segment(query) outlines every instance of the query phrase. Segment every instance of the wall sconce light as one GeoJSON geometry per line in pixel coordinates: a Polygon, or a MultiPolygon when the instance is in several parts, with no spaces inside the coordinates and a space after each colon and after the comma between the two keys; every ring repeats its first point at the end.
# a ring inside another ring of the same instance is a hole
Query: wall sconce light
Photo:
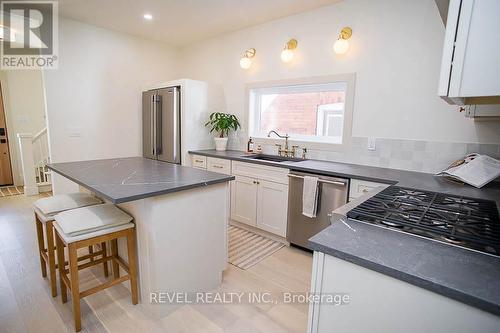
{"type": "Polygon", "coordinates": [[[251,59],[255,56],[256,52],[257,51],[253,48],[250,48],[245,51],[241,59],[240,60],[240,67],[243,69],[247,69],[251,67],[252,61],[251,59]]]}
{"type": "Polygon", "coordinates": [[[344,27],[341,31],[339,35],[338,40],[334,43],[333,48],[335,53],[338,54],[344,54],[348,51],[349,47],[349,43],[348,40],[352,35],[352,29],[349,27],[344,27]]]}
{"type": "Polygon", "coordinates": [[[293,50],[297,48],[297,45],[298,43],[296,39],[290,39],[285,45],[285,46],[282,52],[281,53],[281,59],[284,63],[288,63],[292,61],[294,56],[294,52],[293,50]]]}

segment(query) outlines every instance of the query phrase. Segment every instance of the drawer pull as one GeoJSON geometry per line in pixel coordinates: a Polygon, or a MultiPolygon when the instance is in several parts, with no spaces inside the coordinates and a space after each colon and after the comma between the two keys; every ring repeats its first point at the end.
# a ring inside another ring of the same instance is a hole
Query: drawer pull
{"type": "Polygon", "coordinates": [[[202,163],[205,161],[197,159],[194,161],[198,163],[202,163]]]}
{"type": "Polygon", "coordinates": [[[223,169],[223,166],[217,165],[213,165],[214,168],[223,169]]]}

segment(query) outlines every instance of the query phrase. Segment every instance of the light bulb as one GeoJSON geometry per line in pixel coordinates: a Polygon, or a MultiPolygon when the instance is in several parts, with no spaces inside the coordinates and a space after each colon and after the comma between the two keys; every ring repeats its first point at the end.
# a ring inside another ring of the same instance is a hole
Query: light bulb
{"type": "Polygon", "coordinates": [[[344,54],[348,51],[349,47],[349,43],[346,39],[340,38],[334,43],[334,44],[333,48],[335,53],[338,54],[344,54]]]}
{"type": "Polygon", "coordinates": [[[291,62],[294,56],[294,52],[292,50],[288,49],[284,49],[281,53],[281,59],[284,63],[288,63],[291,62]]]}
{"type": "Polygon", "coordinates": [[[240,59],[240,67],[243,69],[249,69],[252,63],[251,59],[245,56],[240,59]]]}

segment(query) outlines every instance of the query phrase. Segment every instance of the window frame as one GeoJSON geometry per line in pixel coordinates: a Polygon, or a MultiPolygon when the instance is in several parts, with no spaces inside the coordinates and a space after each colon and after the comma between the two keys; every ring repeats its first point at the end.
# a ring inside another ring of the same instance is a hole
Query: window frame
{"type": "Polygon", "coordinates": [[[254,138],[256,142],[264,144],[271,144],[283,141],[274,137],[268,138],[266,134],[256,132],[260,117],[255,108],[257,102],[254,95],[256,90],[260,92],[259,96],[266,90],[270,92],[280,90],[287,92],[308,92],[303,90],[295,90],[293,86],[304,86],[323,85],[339,83],[346,83],[344,111],[344,122],[342,132],[342,143],[336,143],[328,140],[328,137],[312,136],[305,137],[291,135],[289,139],[290,143],[305,146],[309,149],[343,151],[351,145],[355,81],[355,73],[333,75],[314,77],[250,83],[246,85],[246,119],[248,136],[254,138]]]}

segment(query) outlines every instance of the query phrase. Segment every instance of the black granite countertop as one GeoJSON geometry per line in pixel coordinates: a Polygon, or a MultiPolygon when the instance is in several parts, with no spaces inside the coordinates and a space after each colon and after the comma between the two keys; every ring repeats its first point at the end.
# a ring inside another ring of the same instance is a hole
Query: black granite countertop
{"type": "Polygon", "coordinates": [[[234,160],[267,165],[284,167],[291,170],[315,173],[332,176],[358,179],[407,187],[435,192],[446,193],[468,197],[495,201],[500,210],[500,182],[496,181],[490,183],[480,189],[474,187],[466,184],[461,184],[447,180],[442,177],[437,177],[432,174],[419,172],[368,166],[335,162],[315,160],[306,160],[298,162],[274,162],[251,159],[244,157],[252,154],[248,154],[242,151],[229,150],[225,151],[207,150],[201,150],[197,151],[190,151],[191,154],[234,160]]]}
{"type": "Polygon", "coordinates": [[[233,176],[206,171],[169,163],[138,157],[122,158],[48,164],[48,168],[95,193],[99,196],[116,204],[165,194],[233,180],[233,176]]]}
{"type": "MultiPolygon", "coordinates": [[[[348,211],[382,190],[381,187],[335,210],[332,215],[332,225],[311,238],[309,244],[313,250],[322,252],[401,280],[487,311],[500,316],[500,258],[493,256],[382,227],[349,219],[344,216],[348,211]]],[[[194,154],[283,167],[293,170],[392,184],[418,189],[452,194],[495,201],[500,208],[500,183],[493,182],[480,189],[451,182],[431,174],[325,161],[309,160],[298,162],[266,162],[245,158],[245,153],[240,151],[217,152],[213,150],[191,151],[194,154]]]]}
{"type": "Polygon", "coordinates": [[[495,314],[500,316],[500,258],[474,251],[408,234],[390,229],[353,220],[334,214],[332,225],[311,238],[309,243],[313,250],[322,252],[409,283],[495,314]]]}

